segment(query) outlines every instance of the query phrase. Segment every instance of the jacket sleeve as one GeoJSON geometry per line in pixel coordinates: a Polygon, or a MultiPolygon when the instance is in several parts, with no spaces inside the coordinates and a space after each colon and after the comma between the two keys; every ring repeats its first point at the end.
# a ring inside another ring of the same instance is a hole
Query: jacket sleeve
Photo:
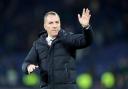
{"type": "Polygon", "coordinates": [[[37,65],[37,59],[38,57],[36,49],[36,43],[34,42],[32,47],[29,52],[22,65],[22,71],[26,74],[28,74],[27,67],[29,64],[33,64],[37,65]]]}
{"type": "Polygon", "coordinates": [[[81,29],[83,30],[83,34],[76,34],[69,32],[64,31],[66,30],[60,30],[59,33],[59,37],[62,42],[63,44],[64,42],[64,44],[77,49],[84,48],[88,46],[92,43],[92,37],[93,39],[92,34],[92,28],[91,27],[88,29],[83,28],[85,29],[81,29]]]}

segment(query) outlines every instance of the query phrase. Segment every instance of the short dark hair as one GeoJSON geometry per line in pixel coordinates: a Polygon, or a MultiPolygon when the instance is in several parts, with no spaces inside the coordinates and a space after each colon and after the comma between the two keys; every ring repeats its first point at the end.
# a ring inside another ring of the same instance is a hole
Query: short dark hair
{"type": "Polygon", "coordinates": [[[54,11],[50,11],[46,13],[45,12],[44,18],[44,22],[46,18],[48,15],[57,15],[59,18],[59,15],[54,11]]]}

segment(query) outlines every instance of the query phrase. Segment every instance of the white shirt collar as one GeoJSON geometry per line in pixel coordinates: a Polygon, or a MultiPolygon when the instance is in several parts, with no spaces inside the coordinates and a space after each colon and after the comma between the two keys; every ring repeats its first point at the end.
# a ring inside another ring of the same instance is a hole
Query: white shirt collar
{"type": "Polygon", "coordinates": [[[52,41],[56,38],[54,36],[54,38],[49,36],[45,39],[48,41],[52,41]]]}
{"type": "Polygon", "coordinates": [[[46,40],[49,46],[50,44],[51,46],[52,41],[56,38],[53,38],[49,36],[45,38],[47,39],[46,40]]]}

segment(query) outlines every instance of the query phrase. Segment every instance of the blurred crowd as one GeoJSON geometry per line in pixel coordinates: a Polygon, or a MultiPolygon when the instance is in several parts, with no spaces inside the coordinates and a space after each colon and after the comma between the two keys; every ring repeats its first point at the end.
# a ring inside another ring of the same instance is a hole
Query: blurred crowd
{"type": "Polygon", "coordinates": [[[38,38],[38,34],[43,28],[43,15],[48,11],[52,10],[57,12],[60,16],[62,23],[62,27],[69,31],[76,33],[81,33],[81,28],[77,18],[77,14],[82,12],[83,7],[91,9],[91,15],[92,15],[90,23],[93,29],[94,33],[94,41],[92,45],[86,49],[78,50],[77,54],[78,60],[78,74],[85,73],[90,73],[93,78],[93,85],[90,89],[107,89],[102,84],[100,79],[103,73],[109,71],[113,73],[116,81],[114,86],[110,89],[127,89],[128,87],[128,31],[128,0],[0,0],[0,88],[5,87],[27,87],[23,81],[24,74],[22,73],[21,66],[24,59],[32,45],[33,41],[38,38]]]}

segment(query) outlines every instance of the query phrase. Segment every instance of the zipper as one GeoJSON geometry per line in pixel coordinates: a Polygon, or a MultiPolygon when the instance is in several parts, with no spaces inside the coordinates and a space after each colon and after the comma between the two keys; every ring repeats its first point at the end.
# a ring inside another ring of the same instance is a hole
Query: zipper
{"type": "Polygon", "coordinates": [[[51,51],[51,50],[54,51],[54,45],[56,41],[56,40],[56,39],[52,41],[54,42],[52,42],[50,47],[49,48],[49,67],[48,71],[49,69],[49,74],[52,74],[50,75],[51,77],[50,76],[49,80],[51,84],[51,88],[55,89],[54,84],[54,70],[53,72],[54,66],[54,58],[53,57],[54,53],[52,52],[51,51]]]}
{"type": "Polygon", "coordinates": [[[65,63],[65,69],[66,75],[67,79],[66,77],[67,80],[67,82],[70,77],[68,66],[68,63],[65,63]]]}

